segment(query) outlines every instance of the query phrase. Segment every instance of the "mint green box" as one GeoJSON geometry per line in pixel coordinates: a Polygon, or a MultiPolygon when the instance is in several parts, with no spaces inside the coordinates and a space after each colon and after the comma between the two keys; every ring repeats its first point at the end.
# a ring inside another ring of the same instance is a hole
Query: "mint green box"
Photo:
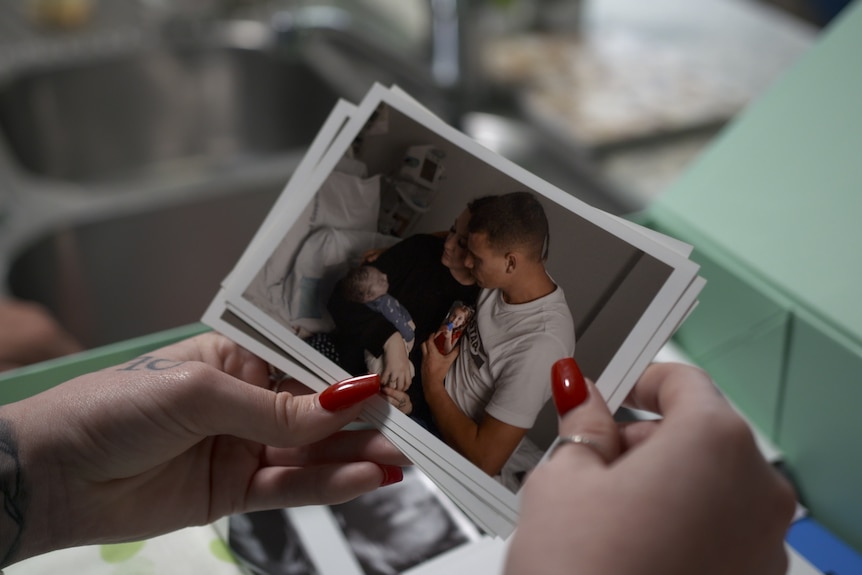
{"type": "Polygon", "coordinates": [[[700,273],[708,280],[700,305],[675,336],[678,344],[713,375],[715,380],[784,453],[801,498],[818,521],[862,552],[862,418],[856,413],[862,406],[862,72],[862,3],[856,1],[823,33],[817,44],[761,97],[744,111],[645,215],[647,225],[695,245],[693,258],[704,266],[700,273]]]}
{"type": "Polygon", "coordinates": [[[721,253],[712,240],[703,236],[666,212],[661,203],[651,210],[646,225],[666,234],[683,239],[696,247],[691,258],[701,265],[700,274],[708,281],[700,295],[698,306],[674,336],[675,342],[700,366],[707,370],[726,393],[764,435],[775,441],[778,422],[783,373],[784,354],[791,315],[789,301],[752,274],[743,270],[731,256],[721,253]]]}
{"type": "Polygon", "coordinates": [[[787,357],[788,361],[779,437],[787,458],[792,464],[790,470],[804,502],[818,517],[828,518],[828,527],[859,550],[862,546],[862,450],[862,419],[859,412],[862,405],[862,348],[855,342],[836,334],[834,330],[806,312],[800,310],[795,316],[787,357]]]}

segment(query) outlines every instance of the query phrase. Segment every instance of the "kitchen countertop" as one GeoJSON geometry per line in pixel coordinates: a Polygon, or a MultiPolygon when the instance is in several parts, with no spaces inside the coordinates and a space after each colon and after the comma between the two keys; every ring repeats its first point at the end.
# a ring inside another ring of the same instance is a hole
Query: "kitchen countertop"
{"type": "MultiPolygon", "coordinates": [[[[576,156],[630,205],[646,205],[693,160],[721,129],[811,46],[819,32],[816,28],[772,6],[753,0],[656,0],[646,3],[635,0],[584,0],[578,30],[562,27],[501,35],[484,42],[482,58],[491,83],[516,91],[521,114],[560,150],[564,160],[576,156]]],[[[147,41],[145,22],[158,14],[159,3],[130,0],[95,3],[91,17],[80,26],[63,29],[39,26],[29,13],[29,0],[16,0],[0,5],[0,73],[8,73],[32,63],[83,56],[92,51],[127,50],[147,41]]],[[[536,11],[544,9],[546,0],[535,0],[536,11]]],[[[407,9],[399,3],[399,15],[407,9]]]]}
{"type": "Polygon", "coordinates": [[[618,193],[630,196],[645,205],[694,159],[721,129],[761,93],[815,42],[819,30],[769,5],[749,0],[657,0],[645,3],[634,0],[586,0],[578,30],[531,31],[502,36],[488,42],[482,55],[491,82],[516,90],[521,113],[570,154],[584,156],[618,193]]]}

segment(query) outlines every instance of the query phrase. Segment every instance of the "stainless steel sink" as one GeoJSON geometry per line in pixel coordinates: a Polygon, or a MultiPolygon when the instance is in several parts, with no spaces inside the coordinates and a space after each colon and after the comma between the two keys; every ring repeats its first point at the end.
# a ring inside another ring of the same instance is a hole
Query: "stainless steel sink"
{"type": "Polygon", "coordinates": [[[191,200],[140,210],[91,222],[79,222],[48,231],[14,256],[7,279],[13,295],[45,304],[63,325],[88,348],[198,321],[224,278],[239,258],[280,191],[282,182],[273,182],[269,185],[248,186],[223,194],[201,195],[191,200]]]}
{"type": "MultiPolygon", "coordinates": [[[[21,71],[0,70],[0,192],[11,191],[0,230],[0,291],[45,304],[66,328],[89,348],[199,320],[223,279],[239,257],[341,93],[352,99],[352,85],[333,77],[334,70],[300,51],[280,48],[277,42],[252,48],[244,44],[184,41],[95,58],[70,58],[64,64],[38,62],[21,71]]],[[[493,149],[592,204],[619,213],[622,207],[597,192],[598,188],[571,157],[555,158],[530,127],[497,115],[476,113],[462,117],[463,130],[493,149]]]]}
{"type": "Polygon", "coordinates": [[[277,51],[214,45],[183,44],[169,48],[159,48],[68,64],[61,67],[41,65],[8,79],[0,85],[0,127],[17,162],[33,174],[87,185],[194,169],[212,169],[305,145],[311,140],[338,96],[306,63],[277,51]]]}
{"type": "Polygon", "coordinates": [[[159,45],[121,54],[38,64],[11,73],[0,69],[0,191],[7,196],[0,228],[0,292],[43,303],[84,346],[91,347],[198,321],[224,278],[240,256],[340,95],[295,51],[280,51],[277,46],[250,48],[215,42],[183,42],[174,46],[159,45]]]}

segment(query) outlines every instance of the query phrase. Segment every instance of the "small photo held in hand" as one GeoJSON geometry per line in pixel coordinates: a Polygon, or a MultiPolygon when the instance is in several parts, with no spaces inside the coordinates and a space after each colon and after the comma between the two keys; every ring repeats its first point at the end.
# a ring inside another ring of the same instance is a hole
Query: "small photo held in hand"
{"type": "Polygon", "coordinates": [[[474,316],[474,308],[461,301],[455,301],[450,308],[445,319],[437,331],[434,336],[434,342],[441,354],[448,354],[454,349],[465,329],[474,316]]]}

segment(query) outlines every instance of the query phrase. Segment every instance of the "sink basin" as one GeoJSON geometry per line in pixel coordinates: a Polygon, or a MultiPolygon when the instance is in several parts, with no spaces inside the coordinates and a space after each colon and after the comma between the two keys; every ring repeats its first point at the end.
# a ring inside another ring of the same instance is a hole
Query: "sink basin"
{"type": "MultiPolygon", "coordinates": [[[[227,273],[237,261],[340,95],[296,52],[231,46],[185,44],[58,66],[34,66],[0,82],[0,136],[5,136],[10,158],[38,178],[20,178],[17,197],[34,205],[23,214],[50,209],[39,222],[15,222],[21,237],[0,237],[0,262],[6,274],[5,290],[18,298],[42,302],[85,347],[98,346],[198,321],[227,273]],[[95,192],[69,195],[67,189],[95,192]],[[69,216],[65,204],[76,204],[69,216]]],[[[556,161],[530,127],[492,114],[473,113],[464,117],[463,129],[479,141],[580,198],[617,214],[625,210],[602,194],[568,156],[556,161]]]]}
{"type": "Polygon", "coordinates": [[[52,65],[36,64],[0,80],[0,135],[7,141],[0,148],[12,170],[17,200],[0,230],[0,263],[5,274],[3,292],[43,304],[88,348],[198,321],[221,283],[243,252],[340,95],[297,53],[261,46],[253,48],[185,40],[181,44],[52,65]]]}
{"type": "Polygon", "coordinates": [[[301,59],[274,50],[191,44],[177,47],[155,49],[72,64],[32,68],[0,83],[0,129],[20,166],[38,175],[83,184],[98,184],[138,177],[226,165],[308,144],[337,99],[337,94],[301,59]]]}
{"type": "Polygon", "coordinates": [[[53,229],[20,251],[11,261],[7,281],[11,292],[18,297],[42,302],[82,344],[89,348],[199,321],[221,282],[239,258],[283,187],[283,180],[230,193],[200,196],[192,200],[53,229]]]}

